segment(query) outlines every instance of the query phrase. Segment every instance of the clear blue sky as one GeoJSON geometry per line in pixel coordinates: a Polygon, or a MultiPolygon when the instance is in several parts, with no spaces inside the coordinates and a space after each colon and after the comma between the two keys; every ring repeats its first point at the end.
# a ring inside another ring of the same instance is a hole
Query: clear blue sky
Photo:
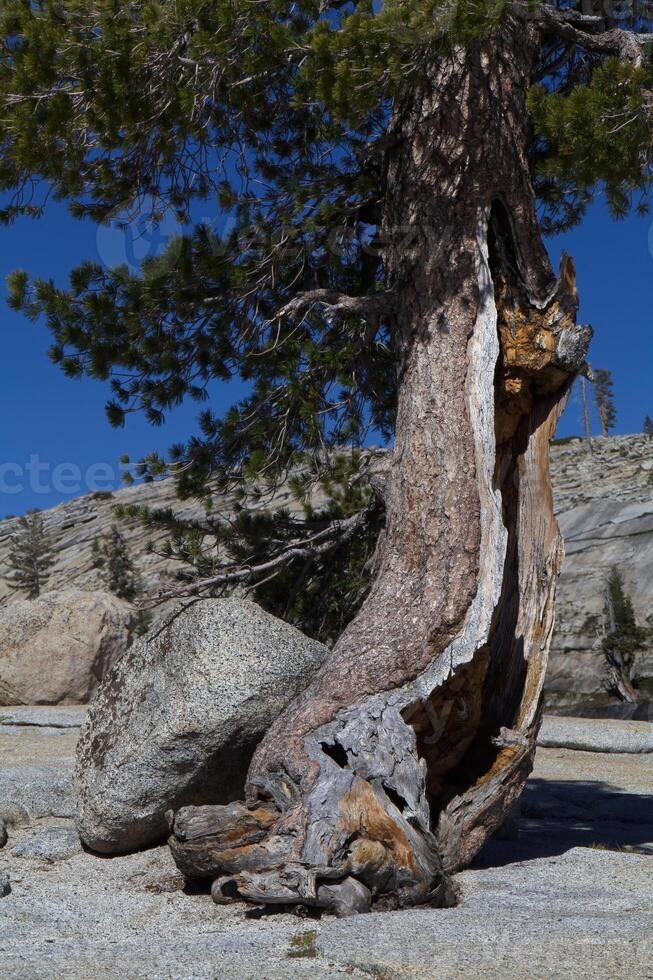
{"type": "MultiPolygon", "coordinates": [[[[0,518],[35,507],[47,508],[88,490],[120,485],[119,457],[125,452],[135,459],[154,448],[162,452],[194,430],[198,406],[190,403],[169,414],[165,427],[153,429],[140,416],[129,416],[125,429],[111,430],[102,410],[108,394],[106,385],[89,380],[73,381],[64,377],[45,355],[51,339],[45,325],[33,325],[9,309],[3,299],[0,311],[3,356],[0,365],[0,409],[3,425],[0,446],[0,518]]],[[[582,300],[581,321],[591,323],[596,330],[591,356],[593,364],[613,371],[618,415],[616,433],[640,432],[644,414],[653,415],[653,360],[652,323],[653,269],[653,219],[633,216],[622,222],[613,222],[600,202],[595,204],[582,226],[549,243],[554,264],[563,248],[575,257],[582,300]]],[[[115,264],[126,259],[133,263],[158,244],[137,235],[130,240],[116,232],[73,220],[62,205],[52,205],[42,220],[24,220],[0,231],[2,238],[1,278],[17,267],[65,284],[68,271],[86,257],[115,264]]],[[[574,396],[561,422],[559,436],[580,432],[580,405],[574,396]]],[[[215,385],[211,403],[218,410],[231,402],[238,388],[215,385]]],[[[163,228],[159,239],[176,229],[163,228]]]]}

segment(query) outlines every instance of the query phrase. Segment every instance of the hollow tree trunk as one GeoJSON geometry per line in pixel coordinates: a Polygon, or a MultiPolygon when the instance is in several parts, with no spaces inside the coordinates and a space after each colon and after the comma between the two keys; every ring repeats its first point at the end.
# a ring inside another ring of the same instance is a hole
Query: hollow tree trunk
{"type": "Polygon", "coordinates": [[[577,300],[572,263],[564,258],[559,279],[553,277],[539,231],[528,168],[526,96],[538,39],[510,23],[498,35],[437,62],[426,86],[395,110],[393,142],[387,163],[386,232],[394,240],[386,258],[388,280],[400,299],[395,335],[399,375],[399,400],[393,464],[385,495],[387,522],[376,555],[376,576],[369,598],[309,688],[279,718],[257,750],[248,778],[246,804],[180,810],[174,817],[170,842],[177,864],[188,877],[213,877],[216,902],[243,898],[256,903],[302,903],[346,912],[451,900],[450,873],[468,863],[514,804],[530,771],[540,717],[541,691],[552,627],[555,584],[563,549],[553,513],[549,471],[549,445],[572,378],[584,363],[591,330],[575,326],[577,300]]]}

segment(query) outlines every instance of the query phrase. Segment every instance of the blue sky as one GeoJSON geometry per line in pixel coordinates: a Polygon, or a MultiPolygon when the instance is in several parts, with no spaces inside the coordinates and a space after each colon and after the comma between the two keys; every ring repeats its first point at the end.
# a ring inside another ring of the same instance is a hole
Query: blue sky
{"type": "MultiPolygon", "coordinates": [[[[0,305],[3,356],[0,365],[0,409],[3,425],[0,447],[0,518],[35,507],[46,508],[90,490],[120,486],[119,458],[124,452],[136,458],[155,448],[162,452],[194,431],[198,405],[190,403],[170,413],[164,427],[153,430],[141,416],[130,416],[124,429],[112,430],[103,416],[108,387],[98,381],[66,379],[48,360],[49,333],[43,324],[33,325],[9,309],[3,299],[0,305]]],[[[652,355],[653,219],[633,217],[614,223],[600,201],[589,212],[582,226],[549,243],[554,263],[564,247],[576,260],[582,303],[580,320],[593,324],[596,333],[591,356],[593,364],[613,371],[618,418],[616,433],[640,432],[644,414],[653,415],[652,355]]],[[[45,217],[37,221],[24,219],[0,231],[2,242],[0,274],[4,277],[18,267],[65,284],[68,271],[86,257],[114,264],[126,258],[133,263],[158,244],[136,234],[126,240],[123,234],[72,219],[62,205],[51,205],[45,217]]],[[[574,395],[561,423],[558,435],[577,434],[581,429],[579,399],[574,395]]],[[[217,410],[230,404],[239,388],[216,385],[212,393],[212,406],[217,410]]],[[[176,229],[163,227],[163,238],[176,229]]]]}

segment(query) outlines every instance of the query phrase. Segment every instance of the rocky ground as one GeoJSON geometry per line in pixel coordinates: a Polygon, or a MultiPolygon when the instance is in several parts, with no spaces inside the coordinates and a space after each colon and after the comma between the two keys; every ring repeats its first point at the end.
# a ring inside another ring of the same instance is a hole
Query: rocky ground
{"type": "Polygon", "coordinates": [[[187,891],[164,846],[121,858],[101,858],[82,851],[73,828],[70,772],[83,708],[0,708],[0,818],[7,826],[8,840],[0,855],[0,906],[0,976],[20,980],[123,978],[256,978],[262,980],[300,977],[449,978],[491,977],[499,980],[653,978],[653,724],[548,719],[532,779],[525,792],[519,839],[491,842],[474,867],[459,876],[460,904],[447,912],[428,908],[345,920],[301,918],[286,913],[262,916],[238,906],[217,908],[206,894],[187,891]]]}

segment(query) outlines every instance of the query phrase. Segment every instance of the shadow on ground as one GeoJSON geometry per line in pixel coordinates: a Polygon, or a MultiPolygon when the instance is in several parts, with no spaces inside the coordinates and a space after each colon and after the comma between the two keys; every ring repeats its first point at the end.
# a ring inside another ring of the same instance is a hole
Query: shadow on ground
{"type": "Polygon", "coordinates": [[[622,791],[606,783],[596,781],[554,780],[536,779],[529,781],[523,795],[518,837],[513,840],[492,839],[480,853],[473,866],[477,868],[486,868],[559,855],[575,847],[596,847],[619,850],[630,850],[640,853],[653,855],[653,795],[641,795],[622,791]]]}

